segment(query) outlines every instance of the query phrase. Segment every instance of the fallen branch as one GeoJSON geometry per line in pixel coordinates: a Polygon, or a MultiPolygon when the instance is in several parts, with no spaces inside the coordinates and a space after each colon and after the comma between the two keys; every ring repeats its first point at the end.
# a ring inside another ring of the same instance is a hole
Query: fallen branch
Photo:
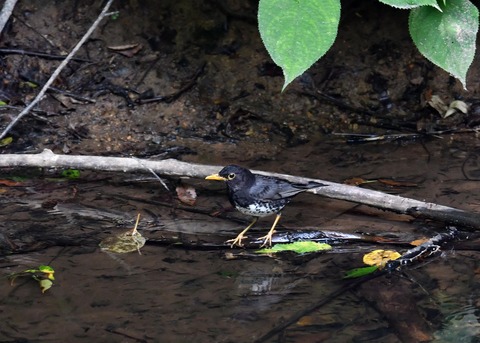
{"type": "Polygon", "coordinates": [[[0,135],[0,139],[4,138],[7,133],[26,115],[30,112],[30,111],[37,103],[41,101],[43,97],[51,85],[55,80],[64,68],[70,61],[77,52],[90,36],[97,27],[103,18],[109,15],[108,10],[112,4],[113,0],[109,0],[104,7],[102,11],[92,25],[77,44],[67,56],[60,64],[56,69],[35,98],[22,112],[17,115],[3,131],[0,135]]]}
{"type": "MultiPolygon", "coordinates": [[[[2,154],[0,160],[0,167],[30,167],[86,169],[104,171],[139,172],[148,172],[152,170],[161,175],[169,176],[202,178],[220,170],[222,166],[203,165],[184,162],[173,159],[168,159],[159,161],[145,160],[134,158],[93,156],[67,155],[58,155],[49,150],[45,150],[39,154],[2,154]]],[[[301,182],[316,181],[329,186],[308,190],[311,193],[335,199],[345,200],[399,213],[411,215],[418,218],[427,218],[475,230],[480,230],[480,215],[451,207],[425,202],[352,186],[315,179],[293,176],[284,174],[270,173],[259,171],[254,171],[255,173],[283,178],[295,182],[301,182]]]]}
{"type": "Polygon", "coordinates": [[[4,3],[2,10],[0,13],[0,33],[2,32],[12,13],[15,6],[17,2],[17,0],[6,0],[4,3]]]}
{"type": "Polygon", "coordinates": [[[431,238],[427,241],[409,250],[402,254],[402,256],[397,259],[389,261],[385,266],[385,270],[389,272],[399,270],[404,267],[412,264],[422,260],[425,260],[429,257],[441,251],[441,247],[455,240],[461,239],[459,231],[454,227],[449,227],[447,232],[440,233],[431,238]]]}

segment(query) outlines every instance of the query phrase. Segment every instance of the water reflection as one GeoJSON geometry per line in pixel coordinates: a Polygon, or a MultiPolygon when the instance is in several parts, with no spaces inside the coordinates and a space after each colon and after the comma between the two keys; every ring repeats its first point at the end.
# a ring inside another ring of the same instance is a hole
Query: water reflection
{"type": "Polygon", "coordinates": [[[477,342],[480,335],[480,324],[479,319],[480,309],[474,306],[472,301],[470,305],[462,305],[462,303],[454,303],[453,301],[447,304],[443,303],[442,305],[445,315],[441,330],[437,331],[434,336],[438,342],[453,343],[462,342],[466,343],[477,342]]]}

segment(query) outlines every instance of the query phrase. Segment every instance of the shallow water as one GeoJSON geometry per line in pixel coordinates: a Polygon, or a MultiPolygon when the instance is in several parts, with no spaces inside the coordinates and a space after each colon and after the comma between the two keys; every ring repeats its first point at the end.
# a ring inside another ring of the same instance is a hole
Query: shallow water
{"type": "MultiPolygon", "coordinates": [[[[119,175],[86,173],[77,181],[58,181],[52,171],[48,175],[31,177],[15,187],[2,186],[0,225],[10,247],[4,246],[0,266],[3,276],[47,263],[55,269],[55,284],[42,295],[36,281],[18,278],[13,286],[6,279],[0,283],[2,324],[0,330],[0,341],[88,342],[250,342],[260,339],[273,328],[332,294],[349,281],[342,280],[345,270],[361,266],[363,252],[385,246],[359,243],[335,247],[332,252],[302,256],[287,254],[272,257],[255,255],[253,250],[223,248],[212,244],[200,248],[185,243],[220,243],[235,236],[243,226],[242,215],[232,212],[216,218],[208,215],[228,205],[222,185],[198,180],[185,181],[196,187],[200,197],[193,209],[182,205],[155,181],[145,182],[119,175]],[[114,254],[103,252],[98,246],[100,239],[132,229],[137,211],[143,215],[138,229],[150,240],[140,253],[114,254]],[[180,245],[161,241],[168,233],[180,237],[180,245]],[[9,254],[13,247],[31,252],[9,254]]],[[[441,342],[476,342],[480,333],[478,318],[479,300],[478,246],[473,242],[468,250],[457,250],[454,245],[426,263],[367,282],[335,297],[315,310],[308,312],[280,333],[280,342],[336,342],[345,341],[391,342],[429,340],[441,342]]],[[[290,173],[299,175],[311,167],[313,153],[316,164],[325,166],[312,176],[337,181],[354,176],[373,178],[391,176],[418,183],[418,187],[392,188],[376,184],[381,190],[473,211],[478,208],[477,182],[464,179],[477,173],[475,148],[476,140],[465,137],[449,140],[435,140],[425,144],[348,146],[339,144],[326,148],[313,142],[295,153],[299,162],[290,173]]],[[[383,234],[411,239],[434,234],[427,224],[411,222],[410,218],[344,202],[324,199],[305,194],[296,198],[285,211],[280,225],[289,229],[303,228],[383,234]]],[[[262,235],[271,222],[269,218],[261,220],[252,234],[262,235]]],[[[277,342],[279,336],[274,334],[267,342],[277,342]]],[[[274,169],[270,163],[255,168],[274,169]]],[[[286,172],[288,165],[284,164],[278,172],[286,172]]]]}

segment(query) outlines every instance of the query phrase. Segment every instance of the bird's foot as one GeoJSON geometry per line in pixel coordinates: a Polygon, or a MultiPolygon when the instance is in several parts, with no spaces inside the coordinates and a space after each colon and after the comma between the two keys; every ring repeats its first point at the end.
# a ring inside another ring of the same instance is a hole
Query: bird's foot
{"type": "Polygon", "coordinates": [[[272,230],[268,233],[268,234],[264,236],[259,238],[259,240],[264,240],[263,244],[259,247],[261,248],[266,247],[271,247],[272,243],[272,239],[273,233],[276,231],[272,230]]]}
{"type": "Polygon", "coordinates": [[[241,233],[234,239],[227,240],[225,243],[231,243],[231,247],[232,249],[235,245],[239,247],[243,247],[242,240],[243,239],[248,237],[246,236],[245,236],[241,233]]]}

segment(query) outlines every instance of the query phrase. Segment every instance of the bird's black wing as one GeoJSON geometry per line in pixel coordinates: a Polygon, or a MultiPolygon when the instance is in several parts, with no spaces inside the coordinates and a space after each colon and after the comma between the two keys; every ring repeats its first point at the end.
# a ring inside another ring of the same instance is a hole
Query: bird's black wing
{"type": "Polygon", "coordinates": [[[252,186],[250,190],[251,195],[258,199],[271,200],[276,200],[284,198],[289,198],[295,196],[295,195],[308,189],[323,186],[323,184],[312,182],[305,184],[301,184],[291,183],[288,181],[276,178],[273,178],[260,175],[255,175],[257,180],[262,182],[255,182],[252,186]]]}

